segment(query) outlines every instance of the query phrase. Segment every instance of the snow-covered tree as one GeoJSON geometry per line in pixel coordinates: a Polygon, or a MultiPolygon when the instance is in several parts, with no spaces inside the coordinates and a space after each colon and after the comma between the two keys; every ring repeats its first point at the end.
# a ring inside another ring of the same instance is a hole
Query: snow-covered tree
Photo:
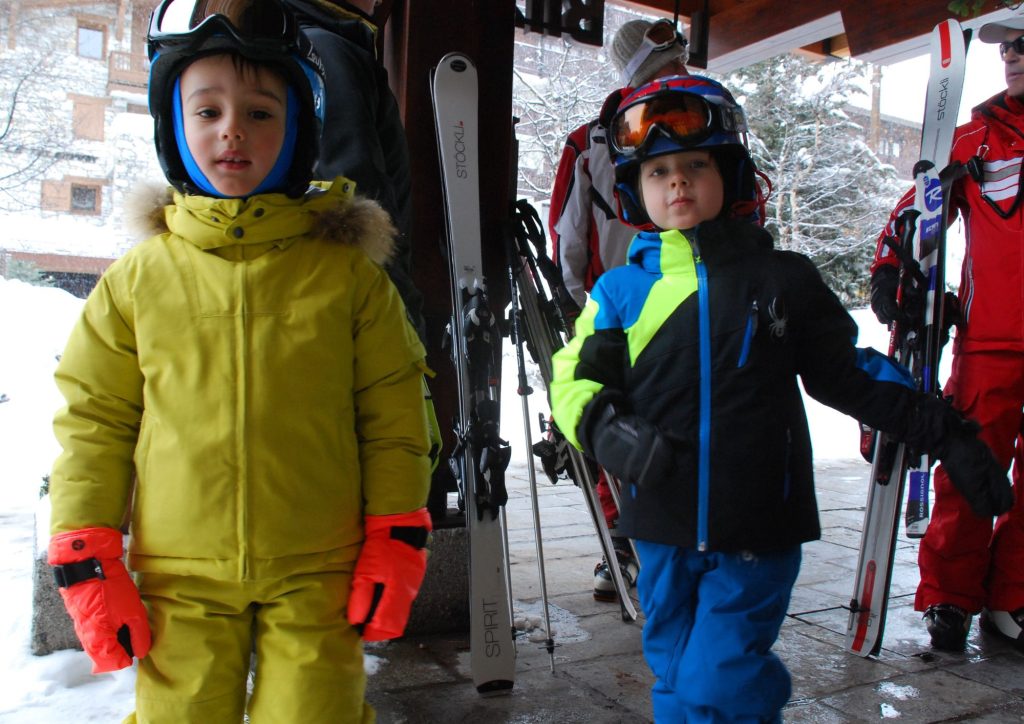
{"type": "MultiPolygon", "coordinates": [[[[861,304],[866,300],[870,264],[876,236],[906,185],[891,166],[880,161],[868,145],[868,130],[848,113],[852,98],[863,96],[868,65],[855,61],[813,61],[798,54],[782,55],[737,71],[725,78],[705,73],[724,82],[744,105],[751,128],[750,147],[759,168],[769,176],[774,189],[768,204],[767,225],[780,247],[805,253],[814,261],[830,285],[848,305],[861,304]]],[[[513,110],[518,119],[519,157],[518,193],[543,200],[549,194],[566,134],[597,116],[605,97],[620,84],[606,50],[561,39],[519,34],[516,47],[513,110]]],[[[624,22],[640,16],[618,9],[606,15],[605,46],[624,22]]]]}
{"type": "Polygon", "coordinates": [[[6,264],[5,277],[10,280],[17,280],[25,282],[35,286],[49,287],[53,287],[52,278],[35,265],[30,262],[14,259],[9,259],[6,264]]]}
{"type": "Polygon", "coordinates": [[[768,204],[766,226],[773,234],[779,247],[804,253],[813,260],[830,285],[848,305],[866,301],[869,267],[876,237],[905,186],[892,166],[882,163],[867,144],[868,131],[848,114],[850,100],[862,92],[865,64],[854,61],[813,62],[796,54],[777,57],[734,72],[724,81],[744,107],[751,129],[750,148],[759,168],[770,177],[774,189],[768,204]]]}
{"type": "Polygon", "coordinates": [[[536,198],[547,198],[551,190],[558,161],[568,134],[597,116],[606,97],[621,85],[619,75],[606,50],[618,30],[625,22],[640,18],[654,20],[652,16],[639,14],[616,6],[605,5],[604,47],[596,47],[561,38],[548,37],[517,31],[515,50],[513,88],[513,113],[519,120],[516,131],[519,144],[518,190],[520,194],[536,198]]]}
{"type": "Polygon", "coordinates": [[[54,10],[15,13],[6,0],[0,3],[0,114],[0,210],[9,211],[36,208],[39,202],[38,190],[40,182],[54,165],[67,161],[72,155],[67,150],[72,140],[71,129],[66,122],[67,88],[82,92],[89,87],[76,65],[66,62],[69,52],[67,45],[74,42],[75,35],[71,26],[63,36],[45,30],[61,22],[67,25],[75,20],[66,13],[54,10]],[[34,194],[25,192],[29,189],[36,190],[34,194]]]}

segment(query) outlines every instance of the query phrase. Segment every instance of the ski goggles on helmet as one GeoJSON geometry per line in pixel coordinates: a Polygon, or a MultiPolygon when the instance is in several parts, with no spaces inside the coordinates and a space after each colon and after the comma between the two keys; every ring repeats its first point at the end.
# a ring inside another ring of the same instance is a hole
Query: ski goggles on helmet
{"type": "Polygon", "coordinates": [[[687,42],[673,22],[666,19],[662,19],[653,23],[645,32],[641,44],[630,59],[622,71],[624,82],[628,85],[633,76],[641,66],[653,53],[665,50],[676,44],[683,46],[687,42]]]}
{"type": "Polygon", "coordinates": [[[273,55],[299,51],[302,44],[296,19],[279,0],[163,0],[152,14],[148,38],[150,60],[162,49],[173,47],[181,49],[201,46],[205,41],[215,36],[223,36],[257,54],[261,51],[273,55]]]}
{"type": "Polygon", "coordinates": [[[739,135],[747,131],[745,116],[739,105],[714,103],[699,94],[678,90],[667,89],[644,95],[618,110],[611,120],[609,140],[614,151],[625,156],[633,156],[642,152],[659,136],[667,137],[683,148],[697,147],[718,133],[733,136],[739,143],[739,135]]]}

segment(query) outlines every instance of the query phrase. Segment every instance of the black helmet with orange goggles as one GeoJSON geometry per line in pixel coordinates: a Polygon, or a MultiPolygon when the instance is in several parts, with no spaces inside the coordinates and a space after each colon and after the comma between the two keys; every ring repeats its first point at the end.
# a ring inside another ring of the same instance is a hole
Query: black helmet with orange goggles
{"type": "Polygon", "coordinates": [[[621,218],[626,224],[643,229],[653,227],[644,207],[638,187],[639,168],[645,160],[663,155],[700,149],[713,152],[723,179],[726,214],[763,220],[763,206],[766,199],[757,182],[760,175],[746,147],[747,123],[742,109],[728,90],[714,80],[702,76],[688,75],[656,80],[634,91],[623,99],[608,125],[610,153],[615,168],[616,190],[621,218]]]}

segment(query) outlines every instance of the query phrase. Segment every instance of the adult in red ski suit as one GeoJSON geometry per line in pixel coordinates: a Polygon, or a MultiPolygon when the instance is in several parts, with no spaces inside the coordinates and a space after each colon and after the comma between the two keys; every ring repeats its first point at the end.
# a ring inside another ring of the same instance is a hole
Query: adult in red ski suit
{"type": "MultiPolygon", "coordinates": [[[[626,264],[626,253],[636,231],[619,219],[614,190],[614,169],[609,156],[605,127],[599,117],[579,127],[568,136],[558,166],[549,210],[549,230],[553,245],[553,256],[561,272],[567,290],[578,307],[582,308],[594,283],[605,271],[626,264]]],[[[609,52],[621,75],[624,87],[611,93],[604,105],[614,113],[622,99],[634,88],[660,77],[686,74],[687,41],[669,21],[632,20],[624,24],[615,35],[609,52]]],[[[595,569],[594,598],[612,602],[617,598],[606,561],[602,560],[595,569]]],[[[608,527],[614,530],[618,517],[618,509],[602,470],[596,486],[608,527]]],[[[624,578],[632,585],[639,570],[627,543],[615,538],[617,553],[624,578]]],[[[537,445],[540,455],[557,456],[554,447],[546,440],[537,445]]],[[[560,466],[548,459],[544,469],[555,470],[560,466]]]]}
{"type": "MultiPolygon", "coordinates": [[[[1024,417],[1024,212],[1021,172],[1024,150],[1024,17],[984,25],[978,36],[983,42],[998,43],[1005,66],[1007,89],[973,109],[971,121],[956,129],[951,159],[965,164],[974,156],[982,161],[982,177],[965,176],[952,185],[950,220],[959,215],[965,227],[966,247],[958,296],[961,319],[952,350],[952,373],[943,391],[954,406],[981,426],[981,438],[990,446],[1001,465],[1009,466],[1024,417]]],[[[935,500],[930,523],[919,551],[920,580],[914,608],[923,612],[934,648],[963,650],[974,614],[980,611],[982,629],[1011,639],[1024,650],[1024,497],[1015,483],[1015,507],[995,520],[976,515],[939,465],[935,477],[935,500]]],[[[913,189],[900,200],[880,238],[872,273],[872,306],[882,322],[894,319],[897,260],[883,240],[896,234],[901,212],[913,206],[913,189]]]]}

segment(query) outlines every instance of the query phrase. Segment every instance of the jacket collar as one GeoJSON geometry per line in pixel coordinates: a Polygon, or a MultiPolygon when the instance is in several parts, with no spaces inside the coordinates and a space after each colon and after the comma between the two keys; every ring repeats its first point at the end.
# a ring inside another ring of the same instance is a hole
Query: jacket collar
{"type": "Polygon", "coordinates": [[[326,241],[359,246],[378,264],[385,265],[394,254],[395,229],[388,215],[376,202],[354,195],[355,183],[340,177],[333,182],[315,182],[304,197],[294,199],[282,194],[264,194],[242,199],[223,199],[179,193],[168,187],[162,188],[146,202],[136,198],[134,213],[128,213],[130,222],[146,237],[170,232],[205,251],[225,250],[231,247],[270,245],[283,248],[304,237],[315,237],[326,241]]]}
{"type": "Polygon", "coordinates": [[[1008,95],[1006,91],[1002,91],[972,109],[972,120],[985,122],[990,131],[1018,140],[1024,132],[1024,102],[1017,98],[1008,95]]]}
{"type": "Polygon", "coordinates": [[[694,230],[639,231],[628,249],[628,263],[640,265],[645,271],[656,273],[670,273],[680,271],[690,267],[694,256],[700,256],[705,262],[716,263],[759,250],[770,250],[773,246],[773,240],[770,234],[762,228],[750,222],[732,219],[717,219],[699,224],[694,230]]]}

